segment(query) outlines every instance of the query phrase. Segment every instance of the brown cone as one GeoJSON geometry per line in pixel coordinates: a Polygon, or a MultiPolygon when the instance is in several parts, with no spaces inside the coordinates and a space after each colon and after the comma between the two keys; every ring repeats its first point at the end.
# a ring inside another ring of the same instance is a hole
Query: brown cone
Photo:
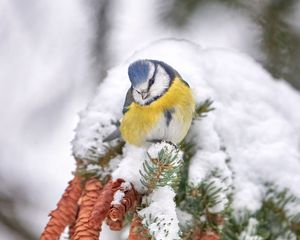
{"type": "Polygon", "coordinates": [[[109,211],[111,203],[113,199],[114,194],[118,189],[119,191],[121,184],[125,181],[122,179],[118,179],[115,181],[109,181],[104,187],[97,199],[91,213],[89,220],[91,228],[96,228],[100,226],[106,217],[109,211]]]}
{"type": "Polygon", "coordinates": [[[101,226],[100,225],[96,227],[91,227],[89,223],[89,218],[93,208],[97,199],[101,193],[102,187],[102,185],[98,179],[92,178],[86,182],[82,197],[81,196],[80,203],[80,208],[78,216],[76,220],[76,222],[75,226],[71,229],[73,233],[70,234],[72,234],[71,239],[74,240],[85,240],[83,239],[92,240],[98,240],[99,238],[100,230],[101,226]]]}
{"type": "Polygon", "coordinates": [[[220,237],[217,233],[213,232],[206,232],[202,235],[201,240],[219,240],[220,238],[220,237]]]}
{"type": "Polygon", "coordinates": [[[58,239],[64,230],[66,226],[72,224],[75,220],[78,209],[78,205],[77,202],[81,195],[82,191],[81,181],[79,177],[75,176],[69,183],[69,184],[57,205],[57,208],[48,215],[51,217],[42,234],[41,235],[40,240],[54,240],[58,239]]]}
{"type": "Polygon", "coordinates": [[[198,228],[194,230],[193,239],[194,240],[220,240],[220,236],[216,233],[212,231],[208,230],[203,232],[201,232],[198,228]]]}
{"type": "Polygon", "coordinates": [[[124,189],[120,188],[120,189],[124,194],[124,196],[120,203],[116,204],[111,204],[109,212],[107,218],[107,223],[111,230],[121,230],[123,226],[125,215],[128,211],[135,209],[136,206],[139,198],[138,194],[135,190],[132,184],[130,189],[124,189]]]}

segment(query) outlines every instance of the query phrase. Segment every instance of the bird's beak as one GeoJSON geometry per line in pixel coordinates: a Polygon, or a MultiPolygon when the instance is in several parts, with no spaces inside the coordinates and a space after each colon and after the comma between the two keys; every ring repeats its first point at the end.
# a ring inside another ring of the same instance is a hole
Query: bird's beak
{"type": "Polygon", "coordinates": [[[149,96],[148,93],[149,92],[142,92],[141,95],[143,100],[144,100],[149,96]]]}

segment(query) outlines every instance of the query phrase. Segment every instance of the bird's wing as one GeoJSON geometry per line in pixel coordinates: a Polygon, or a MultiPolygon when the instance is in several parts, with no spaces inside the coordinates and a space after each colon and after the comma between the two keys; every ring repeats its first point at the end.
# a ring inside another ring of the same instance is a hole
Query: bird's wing
{"type": "Polygon", "coordinates": [[[132,94],[132,88],[129,88],[126,95],[125,101],[123,107],[123,114],[124,114],[128,111],[129,107],[134,100],[132,94]]]}
{"type": "Polygon", "coordinates": [[[189,84],[183,79],[181,77],[181,80],[186,86],[190,88],[189,84]]]}
{"type": "MultiPolygon", "coordinates": [[[[123,114],[124,114],[128,111],[129,107],[134,100],[132,94],[132,90],[133,89],[129,88],[126,95],[125,101],[123,107],[123,114]]],[[[121,137],[121,133],[119,127],[118,128],[106,137],[103,141],[104,142],[108,142],[121,137]]]]}
{"type": "Polygon", "coordinates": [[[109,142],[113,140],[121,137],[121,133],[120,132],[119,127],[115,130],[105,138],[104,137],[103,142],[109,142]]]}

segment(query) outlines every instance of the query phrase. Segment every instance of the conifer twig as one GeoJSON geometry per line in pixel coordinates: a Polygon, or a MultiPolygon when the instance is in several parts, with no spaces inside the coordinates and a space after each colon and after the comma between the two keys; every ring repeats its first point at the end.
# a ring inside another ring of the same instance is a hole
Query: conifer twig
{"type": "Polygon", "coordinates": [[[213,101],[210,99],[206,99],[204,102],[197,106],[196,106],[194,115],[194,119],[206,117],[206,114],[211,111],[216,110],[214,109],[216,108],[212,107],[213,101]]]}
{"type": "Polygon", "coordinates": [[[56,209],[52,211],[49,215],[51,217],[40,238],[40,240],[53,240],[58,239],[64,230],[66,226],[72,224],[75,220],[78,209],[78,201],[80,197],[82,192],[81,179],[76,175],[70,182],[64,193],[58,203],[56,209]]]}
{"type": "Polygon", "coordinates": [[[101,192],[102,188],[102,185],[98,179],[92,178],[86,182],[83,194],[80,200],[80,208],[79,212],[73,232],[74,232],[71,237],[72,240],[78,240],[82,239],[97,240],[99,239],[100,225],[91,227],[89,224],[89,217],[96,201],[101,192]]]}

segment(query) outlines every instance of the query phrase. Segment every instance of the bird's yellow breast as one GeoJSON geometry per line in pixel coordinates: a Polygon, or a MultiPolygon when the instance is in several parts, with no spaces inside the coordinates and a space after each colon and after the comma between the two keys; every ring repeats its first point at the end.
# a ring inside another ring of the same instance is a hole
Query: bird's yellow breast
{"type": "Polygon", "coordinates": [[[120,128],[121,134],[124,140],[129,143],[135,145],[139,146],[144,144],[148,136],[150,131],[155,128],[158,123],[161,119],[163,115],[166,110],[176,109],[176,116],[180,118],[183,123],[181,127],[182,129],[181,134],[185,136],[190,126],[194,111],[195,107],[194,99],[190,88],[183,81],[178,78],[176,78],[173,82],[170,87],[164,95],[159,98],[148,105],[143,106],[134,102],[129,106],[129,110],[125,114],[121,122],[120,128]]]}

